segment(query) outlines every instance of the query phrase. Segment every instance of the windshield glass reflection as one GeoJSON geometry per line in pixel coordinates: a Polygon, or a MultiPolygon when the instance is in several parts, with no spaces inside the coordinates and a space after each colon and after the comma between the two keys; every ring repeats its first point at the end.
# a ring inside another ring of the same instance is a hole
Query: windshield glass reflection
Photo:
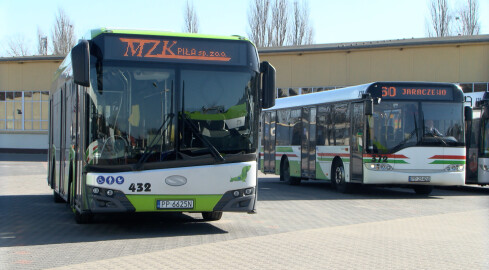
{"type": "Polygon", "coordinates": [[[252,128],[257,116],[256,106],[258,81],[256,73],[240,71],[198,70],[166,69],[161,67],[149,68],[104,65],[103,69],[99,67],[91,69],[92,88],[88,89],[87,104],[89,120],[87,124],[86,163],[94,165],[114,165],[137,164],[136,168],[145,163],[163,162],[173,160],[182,160],[193,157],[217,156],[236,153],[252,153],[256,151],[257,131],[252,128]]]}
{"type": "Polygon", "coordinates": [[[374,114],[368,118],[368,153],[394,153],[404,148],[414,146],[464,146],[462,107],[454,104],[447,103],[425,102],[383,102],[374,106],[374,114]]]}

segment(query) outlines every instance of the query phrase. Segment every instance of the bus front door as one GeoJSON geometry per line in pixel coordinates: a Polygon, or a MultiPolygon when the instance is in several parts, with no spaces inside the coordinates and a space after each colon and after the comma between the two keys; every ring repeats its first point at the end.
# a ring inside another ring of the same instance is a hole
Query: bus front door
{"type": "Polygon", "coordinates": [[[264,115],[264,130],[263,128],[264,143],[263,147],[264,151],[264,173],[275,173],[275,118],[276,112],[265,112],[264,115]]]}
{"type": "Polygon", "coordinates": [[[301,152],[301,176],[304,178],[314,178],[316,173],[315,174],[316,166],[316,108],[312,107],[304,107],[302,110],[302,129],[301,152]]]}
{"type": "Polygon", "coordinates": [[[352,120],[351,145],[351,157],[350,161],[351,179],[352,182],[363,182],[363,163],[364,125],[364,112],[363,103],[353,103],[352,120]]]}

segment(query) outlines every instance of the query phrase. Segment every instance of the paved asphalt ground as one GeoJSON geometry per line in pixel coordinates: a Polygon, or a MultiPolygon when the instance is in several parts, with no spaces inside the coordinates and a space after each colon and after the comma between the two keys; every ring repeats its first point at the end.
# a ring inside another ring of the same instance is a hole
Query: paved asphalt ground
{"type": "Polygon", "coordinates": [[[400,189],[367,187],[350,194],[340,194],[332,190],[326,182],[305,182],[300,186],[288,186],[275,177],[260,175],[258,213],[254,215],[231,213],[225,213],[219,222],[203,222],[199,214],[175,214],[108,216],[98,217],[93,224],[78,225],[66,205],[53,203],[52,192],[46,184],[46,164],[44,155],[0,154],[0,269],[256,269],[489,269],[489,187],[476,187],[436,188],[430,197],[417,196],[411,189],[400,189]]]}

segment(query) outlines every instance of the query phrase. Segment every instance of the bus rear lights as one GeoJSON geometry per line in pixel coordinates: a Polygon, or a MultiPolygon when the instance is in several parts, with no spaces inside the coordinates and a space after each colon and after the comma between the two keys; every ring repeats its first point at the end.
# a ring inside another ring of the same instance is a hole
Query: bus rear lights
{"type": "Polygon", "coordinates": [[[389,164],[373,163],[368,167],[370,170],[381,171],[389,171],[393,170],[393,167],[389,164]]]}
{"type": "Polygon", "coordinates": [[[485,171],[489,171],[489,169],[488,165],[482,164],[481,163],[480,168],[485,171]]]}
{"type": "Polygon", "coordinates": [[[98,195],[100,193],[100,189],[96,187],[95,186],[92,190],[92,192],[93,194],[98,195]]]}
{"type": "Polygon", "coordinates": [[[448,165],[445,169],[445,171],[450,172],[457,172],[464,171],[465,166],[461,164],[450,164],[452,165],[448,165]]]}
{"type": "Polygon", "coordinates": [[[112,197],[114,195],[114,191],[112,190],[107,190],[106,193],[107,196],[112,197]]]}

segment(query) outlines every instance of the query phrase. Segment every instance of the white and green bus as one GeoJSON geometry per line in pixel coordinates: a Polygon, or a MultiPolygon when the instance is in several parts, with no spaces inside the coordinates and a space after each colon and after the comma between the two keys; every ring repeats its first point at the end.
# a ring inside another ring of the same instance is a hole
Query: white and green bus
{"type": "Polygon", "coordinates": [[[204,220],[219,220],[225,211],[244,212],[255,212],[257,179],[257,158],[259,117],[261,109],[274,106],[275,70],[267,61],[260,64],[255,46],[247,39],[236,36],[226,37],[151,31],[104,29],[93,30],[73,48],[56,73],[50,98],[49,154],[48,159],[48,183],[54,191],[54,198],[56,202],[66,201],[71,207],[79,224],[89,222],[95,214],[122,212],[164,212],[169,211],[202,213],[204,220]]]}
{"type": "Polygon", "coordinates": [[[466,135],[467,149],[467,159],[466,180],[466,184],[477,184],[483,186],[489,184],[489,92],[477,92],[473,93],[466,93],[465,95],[470,97],[470,105],[473,110],[473,118],[466,121],[467,137],[466,135]]]}
{"type": "Polygon", "coordinates": [[[430,194],[434,185],[463,185],[465,181],[465,152],[464,121],[465,113],[463,92],[456,84],[440,83],[405,82],[377,82],[334,90],[278,99],[275,106],[262,112],[263,132],[260,151],[261,169],[264,173],[272,173],[280,175],[280,180],[298,185],[302,180],[328,180],[339,192],[348,192],[354,184],[412,187],[418,194],[430,194]]]}

